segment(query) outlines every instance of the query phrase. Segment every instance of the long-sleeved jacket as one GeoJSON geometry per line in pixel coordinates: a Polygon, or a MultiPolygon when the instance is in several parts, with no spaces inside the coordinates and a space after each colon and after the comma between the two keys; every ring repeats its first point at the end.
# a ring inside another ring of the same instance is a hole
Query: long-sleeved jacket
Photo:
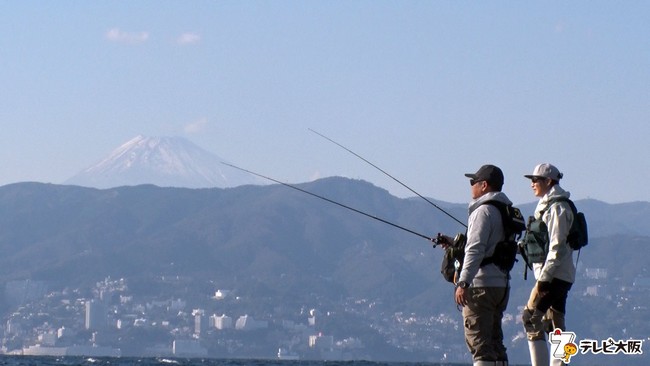
{"type": "Polygon", "coordinates": [[[545,263],[538,263],[533,265],[535,277],[538,281],[550,282],[554,278],[573,283],[575,280],[576,269],[573,261],[573,251],[566,242],[568,234],[574,218],[570,205],[566,202],[554,202],[549,205],[549,203],[553,198],[562,197],[569,198],[570,194],[558,185],[554,185],[549,192],[540,199],[535,210],[535,218],[541,218],[548,228],[549,250],[545,263]]]}
{"type": "Polygon", "coordinates": [[[469,216],[464,260],[462,269],[458,281],[466,281],[474,287],[508,287],[508,275],[502,271],[494,264],[488,264],[483,267],[479,266],[483,259],[492,256],[497,243],[505,238],[501,214],[495,206],[483,203],[490,200],[494,200],[509,204],[513,204],[503,192],[489,192],[469,203],[469,216]]]}

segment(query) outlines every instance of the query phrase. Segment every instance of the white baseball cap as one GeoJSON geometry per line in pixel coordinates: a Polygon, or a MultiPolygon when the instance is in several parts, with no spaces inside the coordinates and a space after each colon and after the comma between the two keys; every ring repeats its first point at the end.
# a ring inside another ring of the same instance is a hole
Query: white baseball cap
{"type": "Polygon", "coordinates": [[[564,176],[558,169],[558,168],[551,164],[547,163],[538,164],[534,169],[533,173],[530,175],[524,175],[524,177],[531,179],[535,177],[549,178],[553,180],[558,181],[564,176]]]}

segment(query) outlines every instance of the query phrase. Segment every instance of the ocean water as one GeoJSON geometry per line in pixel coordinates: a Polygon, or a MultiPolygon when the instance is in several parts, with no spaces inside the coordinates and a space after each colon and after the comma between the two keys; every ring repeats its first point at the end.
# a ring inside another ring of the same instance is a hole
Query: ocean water
{"type": "Polygon", "coordinates": [[[362,361],[315,361],[299,360],[295,361],[287,360],[214,359],[187,359],[165,358],[125,358],[61,357],[39,356],[0,356],[0,366],[4,365],[11,366],[60,366],[73,366],[77,365],[84,366],[340,366],[419,366],[417,365],[438,366],[465,365],[461,364],[419,363],[384,362],[362,361]]]}

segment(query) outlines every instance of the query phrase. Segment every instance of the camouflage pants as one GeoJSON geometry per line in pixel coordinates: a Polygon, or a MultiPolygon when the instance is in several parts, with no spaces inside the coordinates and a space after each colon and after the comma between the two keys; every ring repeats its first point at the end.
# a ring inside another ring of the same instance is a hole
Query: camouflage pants
{"type": "Polygon", "coordinates": [[[464,333],[466,343],[474,361],[484,360],[485,361],[507,361],[506,349],[503,343],[503,338],[502,323],[503,313],[506,309],[509,298],[509,288],[503,287],[493,287],[473,288],[471,287],[467,289],[469,292],[469,301],[468,305],[463,307],[464,333]]]}

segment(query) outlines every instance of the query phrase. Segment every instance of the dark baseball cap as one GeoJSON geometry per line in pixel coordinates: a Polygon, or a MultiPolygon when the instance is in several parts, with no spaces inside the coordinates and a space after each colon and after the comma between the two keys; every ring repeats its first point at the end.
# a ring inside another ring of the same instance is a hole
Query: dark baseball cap
{"type": "Polygon", "coordinates": [[[504,183],[504,176],[502,170],[496,166],[487,164],[480,167],[476,173],[468,173],[464,175],[472,180],[479,181],[486,181],[492,187],[500,189],[504,183]]]}

